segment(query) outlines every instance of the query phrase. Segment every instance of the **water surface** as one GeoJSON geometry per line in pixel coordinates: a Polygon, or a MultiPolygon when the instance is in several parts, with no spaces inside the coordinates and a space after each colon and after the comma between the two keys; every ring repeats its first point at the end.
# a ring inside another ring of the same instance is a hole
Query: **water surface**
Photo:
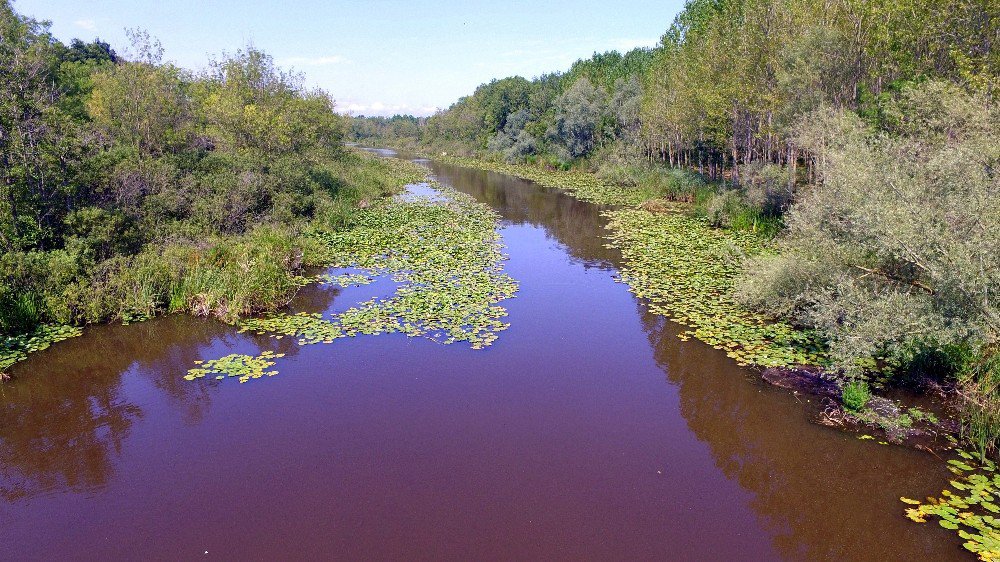
{"type": "MultiPolygon", "coordinates": [[[[756,374],[697,341],[680,341],[677,326],[652,314],[614,278],[620,255],[604,246],[604,221],[597,207],[516,178],[428,162],[437,179],[490,205],[504,217],[501,232],[510,257],[506,271],[521,283],[518,297],[505,302],[511,326],[492,347],[480,351],[397,335],[355,338],[300,348],[291,341],[241,334],[217,321],[174,316],[137,325],[95,327],[16,366],[14,382],[0,386],[0,539],[2,559],[184,558],[567,559],[954,559],[962,554],[951,532],[906,521],[898,497],[938,492],[947,475],[938,459],[918,451],[881,445],[808,422],[811,398],[761,384],[756,374]],[[194,360],[263,349],[285,352],[277,376],[240,385],[233,380],[188,382],[181,378],[194,360]]],[[[372,296],[392,293],[390,280],[355,288],[308,287],[294,300],[296,311],[339,311],[372,296]]]]}

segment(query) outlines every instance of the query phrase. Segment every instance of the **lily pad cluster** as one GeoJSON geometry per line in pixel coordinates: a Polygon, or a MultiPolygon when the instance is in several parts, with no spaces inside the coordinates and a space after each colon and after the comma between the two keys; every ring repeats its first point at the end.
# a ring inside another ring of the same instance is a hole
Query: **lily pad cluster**
{"type": "Polygon", "coordinates": [[[258,355],[254,356],[239,354],[233,354],[217,359],[202,362],[196,361],[199,367],[190,369],[184,379],[189,380],[194,380],[214,374],[216,379],[220,380],[229,377],[237,377],[242,384],[250,380],[278,374],[278,370],[269,370],[275,363],[272,359],[284,357],[284,354],[277,353],[269,351],[265,351],[258,355]]]}
{"type": "Polygon", "coordinates": [[[343,274],[339,275],[327,274],[321,274],[314,279],[322,285],[330,285],[343,288],[368,285],[376,280],[373,277],[361,274],[343,274]]]}
{"type": "Polygon", "coordinates": [[[641,204],[646,197],[643,193],[633,188],[604,182],[592,174],[580,171],[555,171],[528,165],[486,161],[477,159],[448,156],[441,156],[434,159],[464,167],[500,173],[526,179],[547,187],[561,189],[570,193],[577,199],[601,205],[635,206],[641,204]]]}
{"type": "Polygon", "coordinates": [[[822,340],[816,335],[744,310],[733,298],[734,283],[741,270],[741,256],[754,255],[766,250],[766,243],[754,234],[714,229],[704,220],[678,212],[652,213],[639,209],[608,211],[611,246],[621,250],[626,266],[622,269],[620,281],[628,284],[635,295],[649,300],[651,312],[667,316],[690,329],[681,334],[682,339],[695,338],[723,351],[742,365],[781,367],[797,365],[825,365],[827,361],[822,340]]]}
{"type": "Polygon", "coordinates": [[[399,285],[393,296],[369,300],[331,318],[330,323],[343,328],[345,335],[403,332],[411,336],[423,336],[445,343],[465,341],[477,349],[490,345],[508,325],[502,320],[507,311],[497,303],[514,295],[518,287],[516,282],[503,272],[504,256],[497,231],[499,215],[469,196],[442,186],[434,187],[447,198],[416,198],[405,200],[386,200],[357,214],[348,229],[320,235],[335,257],[334,266],[353,267],[392,276],[399,285]]]}
{"type": "Polygon", "coordinates": [[[499,215],[472,197],[436,184],[434,188],[447,197],[387,198],[357,211],[343,231],[319,231],[314,234],[326,247],[330,267],[359,269],[368,273],[323,277],[316,280],[345,286],[372,282],[375,277],[388,275],[399,285],[390,297],[370,299],[338,314],[273,314],[240,322],[241,332],[268,334],[277,339],[292,337],[301,345],[328,343],[343,337],[397,333],[423,337],[445,344],[464,341],[476,350],[488,346],[510,325],[503,321],[507,311],[498,303],[514,296],[518,288],[516,281],[502,271],[505,258],[497,229],[499,215]]]}
{"type": "Polygon", "coordinates": [[[27,358],[28,354],[46,349],[54,343],[78,336],[83,333],[83,328],[65,325],[44,325],[37,328],[34,332],[16,336],[5,336],[0,339],[0,375],[14,364],[27,358]]]}
{"type": "Polygon", "coordinates": [[[930,516],[935,518],[940,526],[953,531],[964,541],[963,547],[978,555],[980,560],[994,561],[1000,559],[1000,474],[995,463],[988,459],[980,459],[968,452],[959,450],[957,454],[962,458],[949,460],[947,468],[957,476],[950,483],[950,488],[942,491],[939,498],[928,497],[925,502],[904,497],[900,501],[912,506],[905,510],[906,517],[916,522],[925,524],[930,516]]]}
{"type": "Polygon", "coordinates": [[[293,315],[285,314],[271,314],[261,318],[246,319],[240,323],[240,333],[251,332],[261,335],[269,334],[278,339],[288,336],[296,338],[300,345],[307,345],[319,343],[330,343],[334,340],[348,335],[342,327],[331,322],[323,319],[321,314],[298,313],[293,315]]]}

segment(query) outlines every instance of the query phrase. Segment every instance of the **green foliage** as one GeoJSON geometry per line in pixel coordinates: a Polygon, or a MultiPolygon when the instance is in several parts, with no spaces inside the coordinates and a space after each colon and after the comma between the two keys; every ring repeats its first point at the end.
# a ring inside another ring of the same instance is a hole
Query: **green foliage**
{"type": "Polygon", "coordinates": [[[219,58],[200,76],[162,62],[163,47],[143,31],[127,32],[133,44],[124,57],[101,41],[63,45],[50,36],[46,24],[18,15],[5,0],[0,8],[0,195],[0,336],[30,338],[39,325],[141,320],[162,313],[182,311],[230,320],[285,304],[300,284],[300,267],[321,262],[328,251],[307,231],[341,226],[356,209],[425,176],[420,168],[343,150],[342,143],[346,126],[326,92],[305,89],[301,77],[281,70],[266,53],[250,48],[219,58]]]}
{"type": "Polygon", "coordinates": [[[875,359],[885,359],[890,366],[902,370],[934,353],[960,348],[976,349],[994,344],[1000,332],[997,291],[1000,283],[1000,201],[995,170],[1000,158],[995,136],[1000,114],[987,100],[962,93],[953,87],[931,82],[905,92],[892,110],[898,136],[868,131],[856,116],[844,113],[819,115],[807,137],[819,159],[822,184],[798,200],[787,215],[788,231],[782,242],[782,254],[761,260],[743,286],[744,302],[777,313],[794,315],[801,323],[815,327],[830,339],[833,359],[844,369],[855,370],[875,359]]]}
{"type": "Polygon", "coordinates": [[[284,357],[284,354],[266,351],[256,356],[233,354],[217,359],[204,362],[196,361],[200,366],[189,370],[184,379],[189,380],[195,380],[216,373],[216,379],[220,380],[226,377],[237,377],[240,383],[245,383],[252,379],[257,379],[267,376],[275,376],[279,371],[267,369],[275,365],[274,359],[284,357]]]}
{"type": "Polygon", "coordinates": [[[182,149],[189,141],[193,131],[193,116],[190,111],[186,87],[180,70],[170,65],[160,66],[136,62],[130,62],[105,67],[91,75],[91,91],[86,103],[87,113],[96,132],[109,144],[132,147],[142,154],[157,155],[182,149]]]}
{"type": "Polygon", "coordinates": [[[694,337],[725,352],[741,364],[771,367],[826,364],[825,349],[815,333],[798,330],[785,323],[768,321],[767,317],[748,312],[737,304],[733,294],[735,281],[742,270],[741,258],[767,251],[762,237],[749,233],[713,229],[703,220],[675,211],[653,213],[639,209],[624,209],[609,213],[612,245],[620,249],[625,263],[621,278],[636,295],[650,301],[650,311],[671,317],[675,321],[690,328],[680,336],[684,339],[694,337]]]}
{"type": "Polygon", "coordinates": [[[851,412],[862,412],[871,398],[871,392],[866,382],[861,380],[854,380],[845,384],[842,389],[841,400],[847,410],[851,412]]]}
{"type": "Polygon", "coordinates": [[[928,497],[926,502],[903,497],[899,500],[908,505],[905,511],[907,518],[918,523],[926,523],[928,517],[935,517],[941,527],[954,531],[964,542],[962,547],[978,555],[980,560],[1000,560],[1000,512],[1000,475],[994,462],[983,458],[977,458],[965,451],[956,450],[958,457],[948,461],[948,469],[956,475],[956,480],[950,481],[950,488],[942,491],[940,497],[928,497]]]}
{"type": "Polygon", "coordinates": [[[547,134],[557,149],[557,154],[567,160],[572,160],[588,154],[595,145],[605,102],[603,93],[591,84],[587,78],[583,76],[554,101],[554,117],[547,134]]]}

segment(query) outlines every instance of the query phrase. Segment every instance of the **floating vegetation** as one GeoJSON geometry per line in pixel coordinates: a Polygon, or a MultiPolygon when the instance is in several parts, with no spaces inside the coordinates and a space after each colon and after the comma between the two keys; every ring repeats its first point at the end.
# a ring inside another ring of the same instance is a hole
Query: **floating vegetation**
{"type": "Polygon", "coordinates": [[[523,164],[511,164],[450,156],[439,156],[436,160],[464,167],[506,174],[535,182],[546,187],[555,188],[570,192],[577,199],[602,205],[634,206],[641,204],[647,197],[641,190],[624,186],[607,183],[590,173],[579,171],[556,171],[523,164]]]}
{"type": "Polygon", "coordinates": [[[704,220],[687,215],[680,206],[652,211],[635,207],[642,203],[645,196],[641,190],[604,183],[594,175],[583,172],[551,171],[532,166],[500,163],[457,157],[440,157],[442,161],[462,166],[508,174],[567,191],[579,199],[599,204],[632,207],[609,212],[612,246],[621,250],[626,263],[621,278],[637,296],[650,299],[650,312],[666,316],[690,328],[679,336],[685,340],[693,337],[725,352],[741,364],[771,367],[827,364],[825,349],[817,334],[797,329],[785,323],[775,323],[740,306],[732,296],[734,280],[741,272],[741,265],[734,255],[754,255],[765,250],[765,240],[749,232],[727,231],[713,228],[704,220]]]}
{"type": "Polygon", "coordinates": [[[314,279],[321,284],[327,285],[331,285],[343,288],[368,285],[376,280],[373,277],[361,274],[343,274],[339,275],[325,274],[321,274],[314,279]]]}
{"type": "Polygon", "coordinates": [[[652,213],[639,209],[624,209],[609,212],[612,246],[621,250],[626,264],[621,273],[621,281],[627,283],[635,295],[650,300],[649,310],[667,316],[690,329],[680,335],[683,340],[693,337],[723,351],[742,365],[785,367],[796,365],[824,365],[826,361],[823,345],[818,336],[783,323],[776,323],[742,308],[732,297],[734,281],[741,271],[739,256],[753,255],[765,250],[764,242],[751,233],[718,230],[709,226],[706,221],[677,212],[652,213]]]}
{"type": "MultiPolygon", "coordinates": [[[[343,231],[315,233],[327,248],[332,267],[360,269],[372,273],[320,276],[315,280],[345,286],[371,283],[373,275],[390,275],[398,285],[394,294],[386,298],[374,298],[327,318],[319,314],[273,314],[240,322],[241,332],[268,334],[276,338],[292,337],[301,345],[328,343],[343,337],[397,333],[429,338],[440,343],[468,342],[474,350],[491,345],[509,325],[503,321],[507,311],[497,303],[514,296],[518,288],[517,282],[503,272],[504,255],[497,230],[499,215],[469,196],[447,188],[435,186],[444,197],[425,197],[384,199],[352,215],[343,231]]],[[[203,375],[204,368],[193,370],[203,375]]]]}
{"type": "Polygon", "coordinates": [[[256,379],[266,376],[273,376],[279,373],[275,370],[268,369],[276,364],[272,359],[284,357],[284,354],[275,353],[270,351],[266,351],[256,356],[233,354],[217,359],[201,362],[196,362],[200,367],[190,369],[184,378],[189,381],[205,377],[212,374],[216,374],[216,379],[223,379],[227,377],[238,377],[240,383],[244,383],[251,379],[256,379]]]}
{"type": "Polygon", "coordinates": [[[979,459],[968,452],[958,450],[957,454],[962,458],[949,460],[947,468],[958,477],[950,482],[950,489],[943,490],[938,498],[927,497],[926,502],[902,497],[901,501],[911,506],[905,510],[906,517],[916,522],[925,523],[928,517],[934,516],[940,526],[953,531],[964,541],[963,547],[978,555],[980,559],[989,561],[1000,560],[1000,490],[1000,475],[994,462],[988,459],[979,459]]]}
{"type": "Polygon", "coordinates": [[[504,256],[497,231],[498,214],[469,196],[447,188],[436,186],[447,198],[417,198],[405,200],[388,200],[357,213],[347,230],[320,235],[335,257],[336,265],[392,274],[399,286],[392,297],[367,301],[332,318],[331,323],[342,328],[345,335],[403,332],[411,336],[424,336],[446,344],[464,340],[477,349],[490,345],[508,325],[502,321],[507,311],[497,303],[513,296],[517,290],[517,283],[503,272],[504,256]]]}
{"type": "Polygon", "coordinates": [[[17,336],[7,336],[0,338],[0,375],[14,364],[27,358],[28,354],[46,349],[52,344],[61,341],[81,335],[84,330],[79,327],[60,325],[44,325],[39,327],[33,332],[17,336]]]}
{"type": "Polygon", "coordinates": [[[330,343],[334,340],[348,335],[341,327],[323,319],[321,314],[300,313],[295,315],[279,314],[273,314],[260,318],[243,320],[240,324],[240,333],[253,332],[259,335],[270,334],[278,339],[287,336],[297,338],[299,345],[306,345],[320,343],[330,343]]]}

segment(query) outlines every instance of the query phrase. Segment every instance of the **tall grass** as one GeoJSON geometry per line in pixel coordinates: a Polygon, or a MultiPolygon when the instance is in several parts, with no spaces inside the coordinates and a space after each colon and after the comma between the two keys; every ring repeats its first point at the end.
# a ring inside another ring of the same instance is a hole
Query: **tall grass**
{"type": "Polygon", "coordinates": [[[605,181],[632,187],[641,192],[642,196],[648,199],[658,198],[692,204],[694,214],[708,219],[714,226],[758,233],[762,236],[772,238],[783,229],[784,224],[779,212],[766,210],[761,204],[752,202],[744,189],[719,182],[709,182],[693,171],[650,164],[630,164],[611,163],[600,166],[598,176],[605,181]]]}
{"type": "Polygon", "coordinates": [[[149,242],[136,253],[115,256],[95,262],[89,254],[69,248],[44,252],[8,253],[0,257],[0,336],[29,333],[42,323],[81,324],[115,321],[135,322],[162,314],[182,312],[228,320],[286,305],[300,285],[298,275],[302,267],[327,263],[324,247],[310,232],[342,228],[354,212],[377,199],[399,191],[405,184],[422,180],[426,170],[415,164],[349,151],[323,161],[317,172],[327,190],[322,197],[314,198],[317,210],[311,218],[282,220],[272,219],[241,234],[225,235],[205,233],[190,221],[166,228],[163,239],[149,242]]]}
{"type": "Polygon", "coordinates": [[[980,455],[995,454],[1000,448],[1000,346],[995,344],[983,348],[977,357],[964,366],[959,377],[959,392],[963,400],[963,414],[966,436],[978,447],[980,455]]]}

